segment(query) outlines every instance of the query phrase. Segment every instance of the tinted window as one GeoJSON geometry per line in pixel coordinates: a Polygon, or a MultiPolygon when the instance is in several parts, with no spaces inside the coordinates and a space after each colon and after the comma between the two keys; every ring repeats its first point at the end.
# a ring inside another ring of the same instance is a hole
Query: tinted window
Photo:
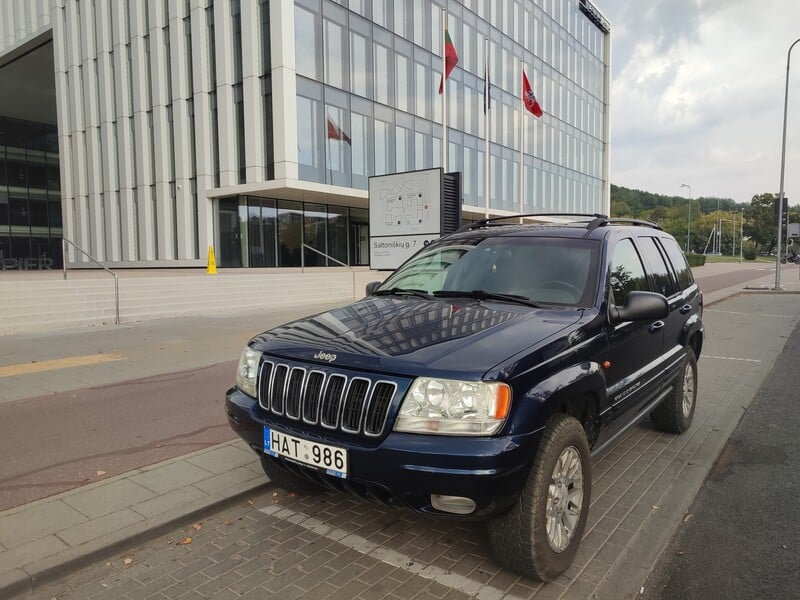
{"type": "Polygon", "coordinates": [[[643,266],[635,247],[630,239],[623,239],[617,245],[614,251],[611,270],[611,284],[615,305],[623,306],[629,293],[633,291],[650,291],[643,266]]]}
{"type": "Polygon", "coordinates": [[[449,292],[481,290],[487,292],[519,295],[540,303],[580,306],[592,305],[596,288],[596,268],[600,246],[593,240],[519,236],[521,237],[453,238],[425,249],[413,257],[386,280],[380,289],[388,289],[394,287],[420,289],[430,292],[445,291],[449,292]]]}
{"type": "Polygon", "coordinates": [[[657,245],[656,239],[652,237],[639,238],[640,246],[645,261],[648,266],[654,282],[656,291],[668,297],[676,292],[675,286],[664,258],[661,253],[657,245]]]}
{"type": "Polygon", "coordinates": [[[686,289],[694,283],[693,275],[688,265],[684,255],[677,243],[674,239],[662,239],[661,242],[674,269],[681,289],[686,289]]]}

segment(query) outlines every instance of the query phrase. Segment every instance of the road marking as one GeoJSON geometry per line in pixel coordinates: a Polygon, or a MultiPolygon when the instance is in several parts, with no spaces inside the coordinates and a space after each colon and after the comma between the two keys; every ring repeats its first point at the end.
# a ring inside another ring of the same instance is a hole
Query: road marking
{"type": "MultiPolygon", "coordinates": [[[[751,317],[755,315],[753,313],[732,311],[728,311],[713,309],[707,309],[703,312],[708,312],[728,314],[739,315],[751,317]]],[[[759,314],[756,316],[761,316],[777,318],[795,319],[797,316],[789,315],[767,314],[759,314]]]]}
{"type": "Polygon", "coordinates": [[[704,355],[705,358],[724,360],[739,361],[746,362],[759,363],[763,362],[761,360],[733,357],[727,357],[708,355],[704,355]]]}
{"type": "Polygon", "coordinates": [[[363,537],[328,525],[322,520],[276,505],[272,505],[257,510],[267,515],[282,519],[302,527],[311,532],[334,541],[367,556],[426,579],[431,580],[450,588],[478,598],[488,597],[493,598],[513,598],[500,589],[469,579],[469,578],[430,564],[422,564],[415,558],[382,546],[363,537]]]}
{"type": "Polygon", "coordinates": [[[118,354],[93,354],[91,355],[77,356],[58,359],[41,361],[4,366],[0,366],[0,378],[19,375],[23,375],[61,369],[83,366],[122,360],[128,358],[124,355],[118,354]]]}

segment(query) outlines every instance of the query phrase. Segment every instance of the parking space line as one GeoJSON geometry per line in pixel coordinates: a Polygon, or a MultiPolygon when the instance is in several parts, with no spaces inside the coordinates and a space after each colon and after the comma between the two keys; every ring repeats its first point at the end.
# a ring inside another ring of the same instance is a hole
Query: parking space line
{"type": "Polygon", "coordinates": [[[744,358],[734,357],[728,357],[709,355],[703,355],[704,358],[724,360],[738,361],[756,363],[761,363],[761,360],[744,358]]]}
{"type": "Polygon", "coordinates": [[[760,316],[776,318],[794,319],[797,318],[796,315],[789,315],[767,314],[762,314],[754,315],[753,313],[732,311],[728,311],[713,309],[705,309],[704,313],[705,312],[710,313],[717,313],[737,315],[746,316],[751,318],[754,316],[760,316]]]}
{"type": "Polygon", "coordinates": [[[97,364],[105,362],[109,362],[123,360],[127,358],[125,355],[117,354],[105,354],[100,353],[96,354],[25,363],[4,366],[0,366],[0,378],[19,375],[23,375],[67,368],[97,364]]]}
{"type": "Polygon", "coordinates": [[[511,599],[516,597],[507,594],[502,590],[481,583],[436,566],[421,564],[415,558],[380,545],[365,538],[338,528],[327,525],[324,521],[278,505],[272,505],[258,510],[264,514],[290,522],[316,534],[348,547],[362,554],[426,579],[435,581],[439,584],[478,598],[498,598],[511,599]]]}

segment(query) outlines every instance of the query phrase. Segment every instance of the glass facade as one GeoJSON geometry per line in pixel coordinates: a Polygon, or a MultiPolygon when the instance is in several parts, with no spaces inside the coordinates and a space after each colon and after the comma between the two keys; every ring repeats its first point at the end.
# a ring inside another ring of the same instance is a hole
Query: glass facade
{"type": "Polygon", "coordinates": [[[324,0],[294,0],[297,88],[298,163],[301,180],[366,189],[368,176],[441,166],[442,103],[437,91],[441,75],[442,9],[447,8],[447,28],[459,55],[459,64],[447,81],[448,170],[463,172],[465,204],[483,208],[485,151],[483,98],[485,38],[489,39],[489,69],[492,90],[490,118],[490,208],[516,212],[520,210],[520,147],[524,125],[525,212],[599,212],[603,207],[604,172],[604,103],[606,34],[581,11],[579,0],[421,0],[364,2],[324,0]],[[520,95],[522,63],[546,116],[538,120],[522,112],[520,95]],[[348,136],[348,140],[327,134],[330,121],[348,136]]]}
{"type": "Polygon", "coordinates": [[[218,264],[222,267],[331,267],[369,265],[368,213],[366,209],[250,196],[231,197],[218,200],[216,227],[218,233],[218,264]]]}
{"type": "Polygon", "coordinates": [[[57,126],[0,116],[0,269],[39,269],[62,268],[62,220],[57,126]]]}

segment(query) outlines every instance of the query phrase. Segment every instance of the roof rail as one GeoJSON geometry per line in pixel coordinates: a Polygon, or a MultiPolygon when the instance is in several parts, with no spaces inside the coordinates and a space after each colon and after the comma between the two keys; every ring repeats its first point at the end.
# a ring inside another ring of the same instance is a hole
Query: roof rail
{"type": "Polygon", "coordinates": [[[582,217],[579,219],[569,220],[566,224],[580,222],[585,222],[592,223],[599,220],[607,220],[610,218],[605,215],[597,213],[526,213],[482,219],[462,227],[457,231],[468,231],[486,226],[497,225],[512,225],[515,223],[498,223],[508,219],[517,219],[525,217],[553,217],[567,219],[570,217],[582,217]]]}
{"type": "Polygon", "coordinates": [[[629,218],[618,218],[598,217],[587,226],[587,229],[592,230],[598,227],[613,224],[628,224],[638,226],[650,227],[659,230],[663,230],[657,223],[649,221],[629,218]]]}

